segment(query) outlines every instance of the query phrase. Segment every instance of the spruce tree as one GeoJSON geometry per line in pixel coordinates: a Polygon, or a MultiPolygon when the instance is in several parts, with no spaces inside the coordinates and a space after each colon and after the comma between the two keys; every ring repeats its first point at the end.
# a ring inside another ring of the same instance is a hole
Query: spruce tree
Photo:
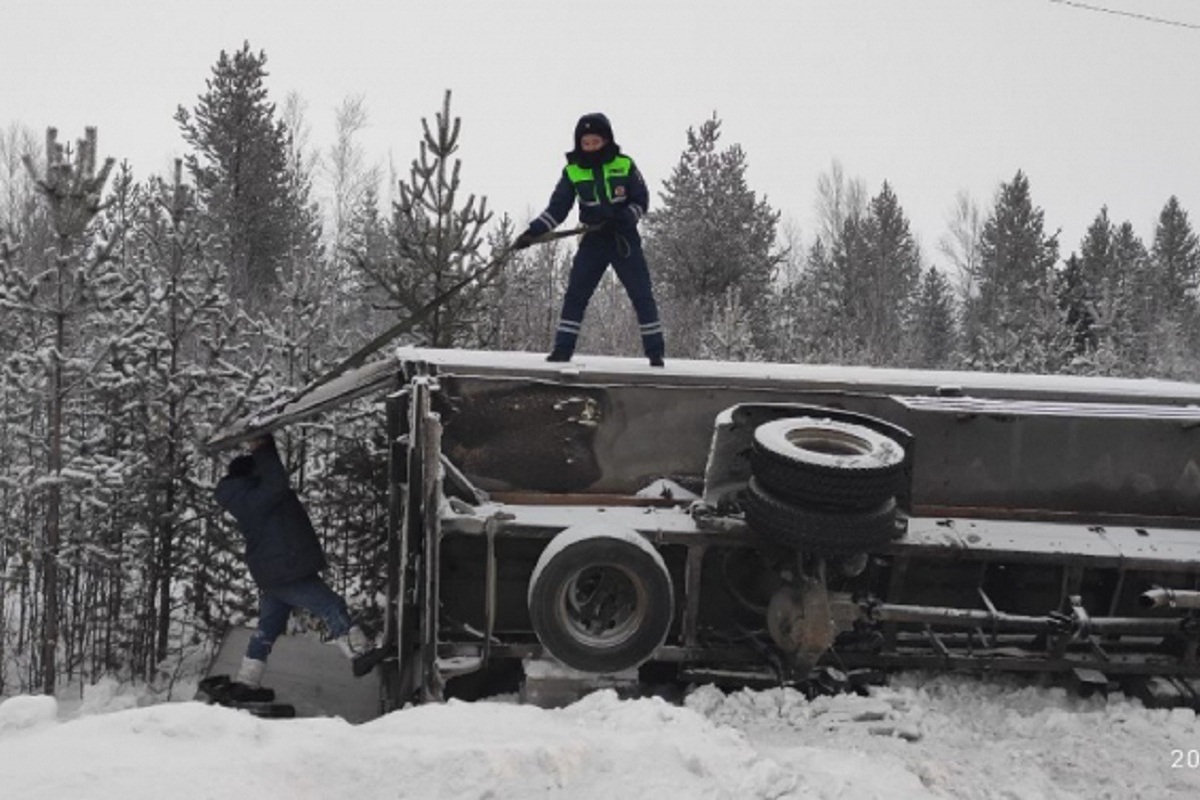
{"type": "Polygon", "coordinates": [[[906,331],[907,351],[907,361],[910,366],[937,369],[948,369],[956,366],[957,340],[956,313],[952,286],[947,278],[936,268],[930,268],[921,280],[916,293],[906,331]]]}
{"type": "Polygon", "coordinates": [[[977,294],[966,298],[963,321],[967,363],[977,369],[1018,372],[1055,372],[1067,362],[1072,344],[1070,333],[1058,308],[1054,282],[1054,269],[1058,256],[1057,235],[1046,235],[1044,228],[1044,212],[1033,204],[1028,179],[1019,170],[1012,181],[1001,185],[993,210],[984,224],[981,235],[979,269],[975,279],[977,294]]]}
{"type": "Polygon", "coordinates": [[[1200,274],[1200,242],[1190,223],[1188,215],[1176,197],[1171,196],[1160,213],[1150,254],[1151,265],[1158,290],[1156,294],[1156,319],[1151,356],[1155,374],[1178,379],[1196,379],[1198,372],[1193,354],[1200,345],[1200,307],[1196,295],[1200,274]]]}
{"type": "Polygon", "coordinates": [[[252,53],[248,42],[231,55],[223,50],[192,112],[180,106],[175,116],[185,142],[193,148],[184,161],[194,182],[209,234],[209,245],[228,273],[232,297],[252,302],[263,301],[276,285],[294,247],[297,214],[304,211],[302,201],[292,194],[294,186],[288,163],[289,137],[285,124],[276,117],[275,105],[269,101],[264,79],[267,75],[265,52],[252,53]]]}
{"type": "Polygon", "coordinates": [[[661,208],[653,209],[646,220],[646,254],[657,283],[663,288],[664,306],[676,305],[676,309],[665,308],[663,316],[674,320],[672,339],[683,356],[695,354],[705,322],[730,289],[734,287],[754,322],[757,346],[765,348],[772,283],[781,255],[774,250],[778,214],[747,185],[747,156],[739,145],[719,148],[721,122],[715,114],[698,128],[687,130],[687,147],[663,188],[661,208]],[[701,321],[693,336],[680,336],[678,326],[691,318],[701,321]]]}
{"type": "Polygon", "coordinates": [[[872,198],[864,221],[865,257],[855,290],[856,301],[864,307],[862,316],[864,348],[863,361],[870,364],[891,365],[898,360],[904,325],[921,274],[920,253],[911,233],[909,223],[896,195],[885,181],[879,194],[872,198]]]}
{"type": "Polygon", "coordinates": [[[1161,291],[1149,252],[1129,221],[1125,221],[1115,228],[1112,244],[1112,255],[1116,272],[1121,276],[1119,301],[1122,312],[1123,328],[1116,333],[1119,363],[1122,374],[1141,377],[1150,374],[1157,327],[1161,319],[1159,295],[1161,291]]]}
{"type": "Polygon", "coordinates": [[[1173,316],[1181,314],[1192,315],[1195,309],[1195,294],[1200,277],[1200,242],[1190,223],[1188,215],[1175,196],[1171,196],[1161,211],[1155,231],[1151,254],[1161,289],[1161,309],[1165,314],[1173,316]]]}

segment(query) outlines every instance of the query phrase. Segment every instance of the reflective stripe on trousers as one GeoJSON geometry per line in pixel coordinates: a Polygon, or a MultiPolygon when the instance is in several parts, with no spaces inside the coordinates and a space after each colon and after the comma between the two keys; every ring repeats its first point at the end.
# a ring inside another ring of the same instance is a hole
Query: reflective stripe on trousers
{"type": "Polygon", "coordinates": [[[639,238],[633,235],[604,231],[585,235],[574,258],[553,347],[573,352],[586,310],[592,296],[610,263],[633,303],[646,355],[662,355],[664,351],[664,337],[648,269],[639,238]]]}

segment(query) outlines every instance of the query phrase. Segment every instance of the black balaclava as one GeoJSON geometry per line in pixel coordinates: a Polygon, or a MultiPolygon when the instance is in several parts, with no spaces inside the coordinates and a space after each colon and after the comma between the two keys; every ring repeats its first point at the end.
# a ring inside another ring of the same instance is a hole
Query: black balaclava
{"type": "Polygon", "coordinates": [[[576,124],[574,134],[574,143],[575,147],[573,154],[577,162],[586,166],[594,166],[610,160],[619,150],[614,140],[612,128],[608,118],[602,113],[594,112],[582,116],[576,124]],[[582,137],[588,133],[604,136],[605,144],[600,150],[593,153],[586,153],[582,150],[581,143],[582,137]]]}

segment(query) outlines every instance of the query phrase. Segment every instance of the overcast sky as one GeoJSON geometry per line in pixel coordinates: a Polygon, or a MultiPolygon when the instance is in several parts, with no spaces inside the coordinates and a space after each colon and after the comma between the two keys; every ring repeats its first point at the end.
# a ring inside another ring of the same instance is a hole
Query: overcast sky
{"type": "Polygon", "coordinates": [[[811,239],[818,177],[836,160],[874,194],[887,179],[898,196],[929,259],[940,261],[935,247],[960,189],[986,207],[1000,184],[1024,169],[1051,231],[1061,227],[1064,256],[1073,249],[1103,203],[1117,222],[1128,218],[1148,241],[1160,208],[1173,193],[1200,225],[1200,3],[1195,0],[1097,0],[1089,5],[1181,23],[1172,25],[1045,0],[426,0],[252,0],[3,1],[0,53],[0,125],[19,123],[39,132],[52,125],[72,140],[97,125],[102,154],[130,160],[138,178],[161,172],[185,149],[172,115],[179,104],[192,108],[221,50],[236,51],[244,41],[268,54],[268,87],[279,106],[292,90],[307,100],[312,144],[326,149],[332,141],[334,110],[347,95],[363,94],[372,125],[360,139],[373,159],[407,169],[421,136],[420,119],[439,110],[444,89],[454,91],[453,111],[463,119],[461,155],[465,185],[522,222],[545,206],[579,115],[598,110],[610,115],[618,142],[638,162],[656,195],[686,145],[686,132],[716,112],[723,121],[723,144],[739,143],[748,155],[750,185],[811,239]]]}

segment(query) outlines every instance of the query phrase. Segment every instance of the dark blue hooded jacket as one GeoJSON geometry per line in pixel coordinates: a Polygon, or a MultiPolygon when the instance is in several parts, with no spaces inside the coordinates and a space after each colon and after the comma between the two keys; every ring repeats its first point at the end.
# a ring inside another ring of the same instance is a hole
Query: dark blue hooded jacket
{"type": "Polygon", "coordinates": [[[287,474],[272,438],[268,439],[248,456],[239,457],[230,466],[230,473],[220,480],[215,490],[216,501],[235,518],[246,542],[245,559],[254,580],[260,588],[266,589],[316,575],[328,565],[311,520],[296,494],[290,487],[287,474]]]}
{"type": "Polygon", "coordinates": [[[636,236],[636,225],[649,208],[649,194],[644,179],[632,159],[621,153],[620,147],[613,141],[611,126],[603,114],[593,113],[580,118],[575,131],[575,149],[565,155],[567,161],[545,211],[529,224],[529,232],[535,236],[558,226],[567,218],[575,201],[579,201],[579,221],[586,225],[608,224],[616,231],[636,236]],[[604,136],[606,143],[601,150],[591,153],[583,152],[580,140],[585,133],[597,133],[604,136]]]}

